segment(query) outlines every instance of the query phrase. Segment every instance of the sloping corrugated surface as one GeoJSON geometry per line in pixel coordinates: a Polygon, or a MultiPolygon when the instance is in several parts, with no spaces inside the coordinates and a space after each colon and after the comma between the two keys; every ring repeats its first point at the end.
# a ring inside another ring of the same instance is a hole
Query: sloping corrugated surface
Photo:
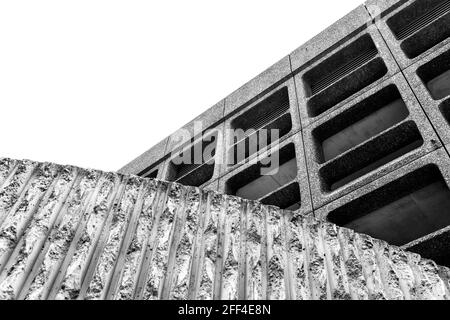
{"type": "Polygon", "coordinates": [[[166,182],[47,163],[0,159],[0,299],[447,299],[449,295],[449,269],[385,243],[327,223],[320,223],[311,217],[305,217],[254,202],[166,182]]]}

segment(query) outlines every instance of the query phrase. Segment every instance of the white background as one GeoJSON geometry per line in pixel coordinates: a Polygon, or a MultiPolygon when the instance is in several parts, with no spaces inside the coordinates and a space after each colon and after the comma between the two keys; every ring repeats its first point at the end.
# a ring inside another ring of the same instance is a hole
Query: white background
{"type": "Polygon", "coordinates": [[[0,0],[0,157],[24,158],[115,171],[179,128],[359,5],[362,0],[295,0],[234,0],[124,1],[107,0],[47,1],[0,0]]]}

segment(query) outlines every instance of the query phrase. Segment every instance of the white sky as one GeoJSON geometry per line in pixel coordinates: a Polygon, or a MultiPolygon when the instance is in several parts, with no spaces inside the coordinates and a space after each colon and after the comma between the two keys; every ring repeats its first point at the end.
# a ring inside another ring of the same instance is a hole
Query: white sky
{"type": "Polygon", "coordinates": [[[54,162],[115,171],[179,128],[356,7],[363,0],[292,0],[233,0],[125,1],[106,0],[48,1],[0,0],[0,156],[54,162]]]}

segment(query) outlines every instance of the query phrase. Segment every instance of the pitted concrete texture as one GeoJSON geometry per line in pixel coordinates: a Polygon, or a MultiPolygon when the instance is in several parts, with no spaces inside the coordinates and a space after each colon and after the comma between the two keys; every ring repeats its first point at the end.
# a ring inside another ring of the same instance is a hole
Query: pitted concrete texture
{"type": "Polygon", "coordinates": [[[304,128],[353,100],[365,92],[377,86],[400,71],[398,66],[375,25],[370,25],[353,37],[339,43],[333,50],[329,49],[324,56],[311,62],[298,73],[295,77],[301,121],[304,128]]]}
{"type": "Polygon", "coordinates": [[[324,299],[450,299],[450,270],[414,254],[364,235],[317,220],[311,215],[306,217],[255,202],[167,182],[46,163],[5,159],[0,159],[0,299],[324,299]]]}
{"type": "Polygon", "coordinates": [[[448,263],[449,251],[445,249],[448,243],[443,242],[446,238],[433,239],[433,234],[447,230],[450,224],[450,158],[444,149],[441,148],[424,156],[334,201],[315,211],[315,215],[320,219],[353,229],[357,232],[366,233],[374,237],[383,239],[392,244],[400,245],[409,248],[419,244],[423,248],[432,243],[443,251],[413,251],[442,264],[448,263]]]}
{"type": "Polygon", "coordinates": [[[393,0],[368,0],[366,5],[378,28],[382,34],[400,67],[402,70],[424,58],[429,54],[439,49],[443,46],[450,44],[450,1],[446,0],[411,0],[407,1],[393,0]]]}
{"type": "MultiPolygon", "coordinates": [[[[268,131],[273,128],[280,129],[281,136],[278,142],[281,142],[300,132],[301,128],[300,118],[296,96],[294,80],[291,78],[273,89],[270,93],[264,95],[241,110],[228,119],[225,120],[225,133],[230,132],[234,132],[235,129],[245,129],[234,125],[237,119],[243,118],[250,119],[254,119],[256,114],[264,116],[268,113],[266,106],[268,100],[275,96],[283,94],[287,94],[287,100],[289,104],[289,108],[287,112],[285,112],[283,118],[287,115],[290,119],[290,129],[287,133],[285,130],[281,130],[279,126],[275,126],[266,122],[262,128],[267,128],[268,131]]],[[[235,143],[229,135],[225,134],[224,137],[224,148],[222,156],[226,164],[221,167],[221,175],[228,173],[239,167],[243,163],[234,163],[230,156],[230,149],[235,143]]],[[[248,155],[247,159],[251,159],[252,157],[257,155],[257,151],[253,154],[248,155]]],[[[278,107],[280,103],[273,103],[274,107],[278,107]]],[[[256,130],[261,128],[250,128],[256,130]]]]}
{"type": "Polygon", "coordinates": [[[364,5],[360,5],[348,14],[322,32],[311,39],[292,52],[290,56],[293,71],[295,72],[303,68],[313,60],[318,58],[326,51],[340,43],[341,41],[349,38],[362,30],[371,23],[371,19],[364,5]]]}
{"type": "Polygon", "coordinates": [[[154,146],[135,159],[131,162],[120,169],[119,172],[125,174],[138,174],[144,170],[147,169],[150,164],[153,165],[164,157],[165,153],[166,146],[168,142],[168,138],[164,138],[164,139],[154,146]]]}
{"type": "Polygon", "coordinates": [[[289,56],[286,56],[253,79],[229,95],[225,100],[225,108],[224,117],[239,110],[244,105],[259,95],[263,93],[268,89],[284,79],[290,76],[291,72],[291,69],[289,56]]]}
{"type": "Polygon", "coordinates": [[[305,143],[305,150],[314,204],[314,208],[318,208],[383,176],[389,172],[397,169],[414,160],[442,147],[439,139],[402,73],[398,73],[386,81],[366,92],[354,100],[322,118],[306,128],[303,132],[305,143]],[[339,149],[339,154],[329,159],[331,152],[337,153],[339,149]],[[394,102],[395,111],[389,104],[394,102]]]}

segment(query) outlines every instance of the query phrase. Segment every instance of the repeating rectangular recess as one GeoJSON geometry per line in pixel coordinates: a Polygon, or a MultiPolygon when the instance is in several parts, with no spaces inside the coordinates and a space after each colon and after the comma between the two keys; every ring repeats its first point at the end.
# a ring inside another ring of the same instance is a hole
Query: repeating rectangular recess
{"type": "Polygon", "coordinates": [[[118,172],[124,174],[129,174],[138,175],[149,167],[153,167],[160,163],[164,161],[168,158],[168,152],[166,151],[166,147],[168,142],[168,138],[165,138],[145,152],[130,162],[119,170],[118,172]]]}
{"type": "Polygon", "coordinates": [[[168,181],[172,181],[180,183],[184,185],[193,186],[200,186],[209,181],[210,181],[214,174],[215,164],[216,149],[219,135],[217,130],[215,130],[202,137],[180,152],[179,156],[187,155],[184,159],[188,160],[180,164],[172,159],[169,163],[168,173],[166,178],[168,181]],[[205,153],[205,148],[211,149],[211,154],[205,153]],[[201,154],[196,154],[196,152],[201,152],[201,154]]]}
{"type": "Polygon", "coordinates": [[[449,111],[450,99],[450,43],[410,66],[405,71],[405,75],[413,88],[421,104],[431,121],[435,129],[438,133],[444,144],[448,145],[450,142],[450,115],[449,111]]]}
{"type": "Polygon", "coordinates": [[[343,153],[402,121],[410,114],[396,86],[391,84],[353,107],[339,114],[331,120],[319,126],[313,130],[313,136],[317,150],[319,164],[333,159],[343,153]]]}
{"type": "Polygon", "coordinates": [[[325,192],[333,191],[358,178],[419,147],[424,143],[416,124],[412,121],[407,119],[409,112],[396,86],[391,84],[332,119],[313,130],[313,134],[317,151],[319,164],[323,164],[319,171],[320,178],[325,192]]]}
{"type": "Polygon", "coordinates": [[[393,33],[396,39],[400,42],[400,46],[407,58],[411,59],[415,58],[446,39],[450,36],[450,0],[421,0],[416,1],[388,19],[387,24],[393,33]]]}
{"type": "Polygon", "coordinates": [[[449,96],[450,96],[450,49],[417,69],[417,73],[419,77],[423,83],[426,87],[429,93],[434,100],[440,100],[449,96]]]}
{"type": "Polygon", "coordinates": [[[441,103],[440,110],[444,117],[448,124],[449,123],[450,125],[450,99],[448,99],[441,103]]]}
{"type": "Polygon", "coordinates": [[[241,132],[241,135],[235,135],[231,145],[228,150],[228,157],[231,161],[230,166],[235,165],[243,161],[259,151],[277,141],[272,135],[272,130],[278,130],[278,139],[290,133],[293,126],[290,111],[290,102],[288,88],[285,86],[278,90],[267,98],[244,113],[238,116],[231,121],[231,129],[235,132],[241,132]]]}
{"type": "Polygon", "coordinates": [[[305,142],[305,149],[311,185],[314,208],[318,208],[361,187],[406,164],[442,146],[436,134],[404,77],[400,72],[378,86],[374,87],[357,98],[350,103],[328,114],[312,124],[304,130],[305,142]]]}
{"type": "MultiPolygon", "coordinates": [[[[187,188],[177,184],[144,180],[134,177],[117,176],[111,181],[112,173],[86,172],[87,183],[65,185],[64,192],[46,196],[31,214],[35,221],[50,208],[60,217],[71,205],[75,217],[84,212],[95,217],[100,214],[104,225],[100,234],[89,237],[82,236],[84,230],[97,231],[95,220],[81,218],[80,226],[72,226],[72,236],[59,242],[61,235],[68,236],[56,221],[50,229],[43,230],[42,241],[34,250],[37,254],[42,246],[50,259],[41,270],[43,260],[32,258],[25,249],[25,260],[14,258],[13,272],[4,271],[2,276],[7,276],[0,289],[2,297],[12,299],[46,299],[51,290],[50,300],[60,291],[59,298],[74,299],[171,299],[251,298],[284,299],[359,299],[376,298],[399,299],[422,298],[426,299],[447,298],[448,270],[418,256],[409,254],[370,237],[317,220],[310,214],[304,217],[299,215],[220,194],[203,192],[196,188],[187,188]],[[36,286],[22,285],[21,272],[31,281],[39,274],[36,286]],[[73,280],[62,283],[58,273],[73,280]],[[75,261],[74,268],[67,269],[69,261],[75,261]],[[44,271],[29,274],[26,269],[44,271]],[[99,177],[109,183],[97,183],[99,177]],[[13,292],[16,281],[18,296],[13,292]],[[100,212],[97,204],[103,204],[100,212]],[[54,201],[62,205],[55,207],[54,201]],[[129,223],[122,219],[129,217],[129,223]],[[54,273],[56,280],[48,272],[54,273]]],[[[442,162],[442,153],[405,169],[410,172],[429,166],[429,162],[435,163],[446,177],[447,186],[449,179],[449,158],[442,162]]],[[[26,184],[42,185],[44,176],[34,175],[26,184]]],[[[72,167],[63,167],[64,172],[80,169],[72,167]]],[[[12,189],[5,196],[15,194],[18,190],[12,189]]],[[[28,240],[26,234],[15,242],[28,240]]],[[[59,183],[49,182],[52,190],[59,183]]],[[[399,179],[403,175],[395,175],[390,181],[399,179]]],[[[4,167],[3,177],[10,170],[4,167]]],[[[60,182],[65,178],[52,176],[60,182]]],[[[34,163],[33,168],[43,165],[34,163]]]]}
{"type": "Polygon", "coordinates": [[[348,98],[370,84],[380,79],[389,71],[380,54],[370,34],[364,34],[345,47],[341,49],[325,60],[304,74],[302,78],[307,100],[307,109],[310,117],[317,117],[340,102],[348,98]]]}
{"type": "MultiPolygon", "coordinates": [[[[438,164],[434,163],[427,163],[385,184],[380,187],[349,202],[327,213],[327,220],[340,226],[348,228],[360,233],[367,234],[375,238],[387,241],[391,245],[401,246],[450,226],[450,190],[447,182],[442,173],[438,164]]],[[[450,250],[446,248],[444,252],[433,253],[448,256],[450,250]]],[[[434,259],[436,256],[420,252],[427,258],[434,259]]]]}
{"type": "Polygon", "coordinates": [[[300,186],[296,180],[297,176],[297,162],[295,150],[295,146],[292,142],[271,153],[271,157],[278,157],[280,166],[271,172],[266,172],[268,175],[263,175],[261,170],[270,167],[270,162],[264,159],[252,165],[228,179],[225,185],[225,191],[227,194],[234,195],[251,200],[259,200],[264,204],[276,206],[285,209],[296,210],[300,208],[301,204],[300,186]]]}
{"type": "Polygon", "coordinates": [[[450,252],[449,248],[450,240],[450,227],[440,230],[415,241],[404,246],[401,248],[419,254],[424,257],[431,259],[440,265],[450,267],[450,252]]]}

